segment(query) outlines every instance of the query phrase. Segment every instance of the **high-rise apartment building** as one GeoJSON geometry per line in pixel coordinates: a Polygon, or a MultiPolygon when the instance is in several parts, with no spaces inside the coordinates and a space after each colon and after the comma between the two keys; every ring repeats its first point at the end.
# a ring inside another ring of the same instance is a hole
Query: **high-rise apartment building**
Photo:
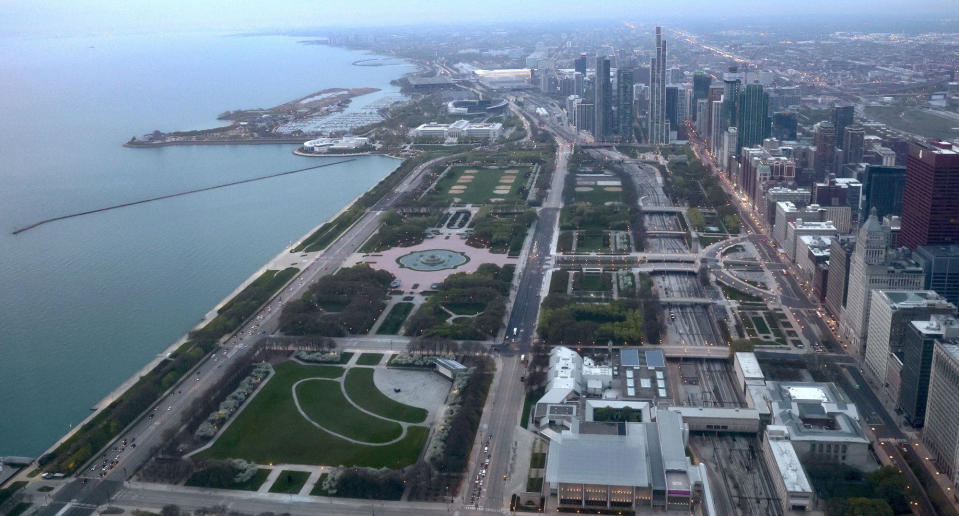
{"type": "Polygon", "coordinates": [[[633,98],[633,88],[634,84],[633,77],[633,70],[621,68],[617,70],[617,108],[616,117],[617,127],[616,132],[621,142],[626,142],[628,143],[633,141],[633,124],[635,117],[633,98]]]}
{"type": "Polygon", "coordinates": [[[951,246],[918,246],[913,254],[923,269],[925,276],[925,288],[935,291],[951,303],[959,306],[959,245],[951,246]]]}
{"type": "Polygon", "coordinates": [[[937,341],[934,346],[929,382],[925,421],[921,439],[929,452],[939,471],[948,476],[954,491],[959,490],[959,412],[956,408],[959,404],[959,343],[952,341],[937,341]]]}
{"type": "Polygon", "coordinates": [[[771,122],[768,114],[769,94],[763,91],[763,86],[758,84],[748,84],[739,94],[737,119],[738,123],[738,138],[737,151],[742,148],[759,145],[770,136],[771,128],[771,122]]]}
{"type": "Polygon", "coordinates": [[[933,315],[956,315],[956,306],[950,303],[939,294],[931,290],[908,291],[904,290],[873,290],[872,294],[867,342],[864,364],[864,372],[867,378],[878,386],[883,386],[887,373],[887,364],[892,354],[902,356],[904,335],[907,327],[912,321],[927,320],[933,315]]]}
{"type": "Polygon", "coordinates": [[[912,248],[922,245],[950,245],[959,244],[959,147],[947,142],[937,141],[912,143],[909,148],[903,197],[902,229],[899,240],[900,244],[912,248]]]}
{"type": "Polygon", "coordinates": [[[937,340],[953,340],[959,338],[959,322],[953,316],[935,315],[929,319],[913,321],[908,325],[903,338],[903,354],[899,403],[906,421],[914,427],[922,427],[925,419],[934,348],[937,340]]]}
{"type": "Polygon", "coordinates": [[[596,76],[594,86],[594,136],[597,141],[606,141],[610,139],[612,126],[612,92],[610,62],[608,57],[601,56],[596,58],[596,76]]]}
{"type": "Polygon", "coordinates": [[[661,27],[657,26],[655,32],[656,55],[652,58],[650,78],[650,96],[648,116],[648,135],[651,144],[666,144],[669,132],[667,124],[665,108],[666,98],[667,50],[667,44],[662,35],[661,27]]]}

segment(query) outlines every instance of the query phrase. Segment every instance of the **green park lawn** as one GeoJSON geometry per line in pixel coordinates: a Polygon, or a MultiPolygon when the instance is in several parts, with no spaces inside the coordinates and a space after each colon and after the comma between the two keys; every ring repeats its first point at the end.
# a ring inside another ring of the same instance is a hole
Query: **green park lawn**
{"type": "Polygon", "coordinates": [[[488,203],[491,198],[498,198],[509,200],[518,198],[520,189],[526,182],[526,173],[530,171],[530,166],[511,166],[504,168],[485,168],[477,166],[456,166],[451,168],[450,173],[436,184],[435,191],[451,198],[459,198],[462,203],[480,204],[488,203]],[[506,169],[514,169],[519,171],[515,175],[516,179],[511,184],[499,183],[506,169]],[[477,170],[472,174],[473,180],[467,183],[458,182],[467,170],[477,170]],[[498,186],[509,187],[509,194],[495,194],[494,189],[498,186]],[[450,188],[456,185],[466,186],[465,190],[460,193],[450,193],[450,188]]]}
{"type": "Polygon", "coordinates": [[[261,485],[265,482],[270,472],[269,469],[262,468],[257,470],[255,474],[248,480],[244,482],[227,484],[211,483],[209,479],[200,474],[195,474],[186,481],[186,486],[197,487],[202,487],[224,489],[229,489],[251,491],[255,491],[259,489],[261,485]]]}
{"type": "Polygon", "coordinates": [[[368,366],[373,366],[377,365],[381,362],[383,355],[382,353],[362,353],[358,358],[356,362],[357,365],[368,366]]]}
{"type": "Polygon", "coordinates": [[[575,191],[574,197],[576,202],[584,202],[596,205],[603,205],[609,202],[623,202],[623,198],[622,191],[608,191],[601,186],[593,186],[591,190],[587,191],[575,191]]]}
{"type": "Polygon", "coordinates": [[[283,470],[269,489],[269,492],[275,493],[298,494],[309,478],[310,473],[303,471],[283,470]]]}
{"type": "Polygon", "coordinates": [[[599,231],[580,231],[577,236],[577,253],[579,254],[593,252],[604,252],[608,250],[608,246],[606,244],[606,233],[599,231]]]}
{"type": "MultiPolygon", "coordinates": [[[[402,468],[415,462],[426,440],[429,429],[423,426],[409,426],[406,437],[395,443],[384,446],[367,446],[346,441],[314,426],[297,411],[292,395],[292,386],[299,380],[311,378],[338,378],[344,374],[344,368],[336,366],[305,366],[290,361],[275,365],[275,373],[263,388],[211,447],[200,454],[199,459],[218,459],[241,458],[261,464],[278,463],[320,465],[402,468]]],[[[336,383],[317,381],[303,383],[298,391],[303,409],[321,425],[330,424],[332,430],[359,440],[368,435],[376,436],[397,427],[397,423],[370,417],[350,405],[345,414],[334,412],[346,402],[336,383]],[[372,420],[378,423],[372,428],[355,428],[341,423],[335,429],[329,421],[335,417],[355,422],[372,420]],[[338,388],[334,390],[311,387],[322,384],[338,388]],[[354,414],[362,414],[363,420],[356,418],[354,414]],[[324,411],[331,416],[322,416],[324,411]]]]}
{"type": "Polygon", "coordinates": [[[372,443],[382,443],[391,441],[402,435],[402,427],[398,423],[373,417],[357,409],[344,397],[339,383],[321,379],[317,379],[300,383],[296,388],[296,394],[305,413],[314,421],[328,430],[360,441],[372,443]]]}
{"type": "Polygon", "coordinates": [[[410,302],[401,302],[393,305],[385,317],[382,323],[376,331],[377,334],[392,335],[398,334],[403,323],[414,308],[414,304],[410,302]]]}
{"type": "Polygon", "coordinates": [[[411,423],[420,423],[426,420],[427,410],[403,404],[391,399],[376,388],[373,378],[374,369],[358,367],[349,370],[345,379],[345,386],[347,394],[353,402],[365,409],[376,414],[391,419],[411,423]]]}

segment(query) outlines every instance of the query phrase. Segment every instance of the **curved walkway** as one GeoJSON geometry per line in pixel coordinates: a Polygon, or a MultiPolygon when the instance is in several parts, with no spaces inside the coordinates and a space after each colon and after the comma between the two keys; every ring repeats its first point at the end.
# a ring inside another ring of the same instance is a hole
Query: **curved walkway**
{"type": "Polygon", "coordinates": [[[314,426],[334,436],[352,443],[367,446],[386,446],[395,444],[405,438],[408,432],[408,427],[412,424],[404,422],[386,418],[373,413],[361,407],[357,404],[347,395],[342,378],[334,379],[315,377],[300,380],[294,383],[291,388],[294,403],[301,416],[314,426]],[[321,425],[308,416],[302,408],[297,395],[297,388],[300,384],[309,381],[325,381],[339,383],[342,394],[345,398],[353,407],[362,412],[375,418],[396,423],[401,425],[402,431],[400,436],[390,441],[382,443],[373,443],[357,440],[333,431],[321,425]]]}

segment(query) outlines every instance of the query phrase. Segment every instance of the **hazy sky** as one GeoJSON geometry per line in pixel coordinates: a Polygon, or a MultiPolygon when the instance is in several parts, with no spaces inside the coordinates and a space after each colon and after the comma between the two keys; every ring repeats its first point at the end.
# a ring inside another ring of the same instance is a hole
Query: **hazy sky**
{"type": "Polygon", "coordinates": [[[776,14],[887,14],[909,16],[936,13],[953,17],[957,7],[955,0],[805,0],[798,2],[787,2],[783,0],[619,0],[597,1],[541,0],[351,0],[281,0],[263,1],[241,0],[106,0],[84,1],[58,0],[0,0],[0,35],[23,34],[59,34],[64,35],[131,32],[288,29],[330,26],[357,26],[411,24],[436,22],[542,20],[612,17],[651,22],[666,18],[724,15],[734,17],[738,13],[749,16],[776,14]]]}

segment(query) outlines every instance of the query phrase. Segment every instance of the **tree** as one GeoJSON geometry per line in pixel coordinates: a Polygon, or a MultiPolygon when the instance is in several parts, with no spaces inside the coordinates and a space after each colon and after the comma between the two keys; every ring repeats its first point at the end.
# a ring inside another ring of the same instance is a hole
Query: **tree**
{"type": "Polygon", "coordinates": [[[689,222],[690,226],[697,230],[697,231],[701,231],[705,225],[705,218],[701,210],[694,208],[689,208],[686,213],[686,216],[689,222]]]}
{"type": "Polygon", "coordinates": [[[894,512],[887,502],[881,499],[871,498],[856,497],[854,498],[833,498],[828,501],[826,507],[826,512],[827,516],[894,516],[894,512]]]}
{"type": "Polygon", "coordinates": [[[736,234],[740,232],[740,223],[739,218],[734,215],[727,215],[723,218],[723,222],[727,230],[731,234],[736,234]]]}

